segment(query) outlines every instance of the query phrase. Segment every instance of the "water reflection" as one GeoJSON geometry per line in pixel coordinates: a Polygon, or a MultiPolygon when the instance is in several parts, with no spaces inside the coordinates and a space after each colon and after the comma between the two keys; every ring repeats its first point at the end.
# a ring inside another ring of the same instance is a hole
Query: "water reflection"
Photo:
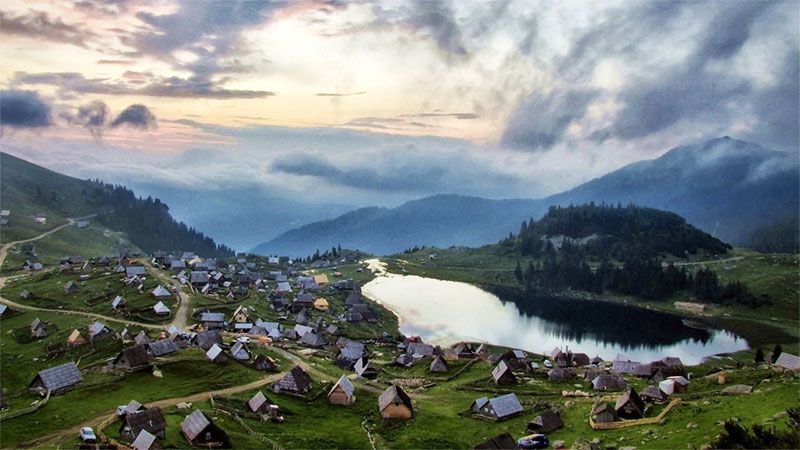
{"type": "MultiPolygon", "coordinates": [[[[520,302],[520,307],[510,301],[504,302],[498,296],[468,284],[420,277],[389,274],[378,277],[363,287],[364,294],[395,312],[400,321],[400,331],[407,335],[420,335],[425,341],[446,345],[463,340],[481,341],[543,353],[557,346],[568,346],[573,350],[610,359],[620,352],[634,360],[649,361],[669,355],[679,357],[687,364],[697,363],[705,356],[718,353],[735,351],[747,348],[746,341],[729,332],[717,330],[702,330],[686,326],[678,316],[602,302],[538,297],[529,297],[520,302]]],[[[513,299],[506,293],[500,294],[508,300],[513,299]]]]}

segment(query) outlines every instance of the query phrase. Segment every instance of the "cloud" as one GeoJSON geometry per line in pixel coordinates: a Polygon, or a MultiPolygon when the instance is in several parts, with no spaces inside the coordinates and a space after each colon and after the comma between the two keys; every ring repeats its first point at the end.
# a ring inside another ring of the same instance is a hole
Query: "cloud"
{"type": "Polygon", "coordinates": [[[46,127],[52,125],[51,114],[51,107],[41,99],[38,93],[31,91],[4,90],[0,92],[0,125],[18,128],[29,128],[46,127]]]}
{"type": "Polygon", "coordinates": [[[76,111],[65,111],[61,113],[61,117],[71,124],[76,124],[82,126],[88,130],[95,139],[101,139],[103,130],[109,113],[109,109],[105,103],[99,100],[97,100],[88,104],[78,107],[76,111]]]}
{"type": "Polygon", "coordinates": [[[104,59],[100,59],[95,63],[102,65],[131,65],[135,63],[135,61],[133,60],[118,60],[104,59]]]}
{"type": "Polygon", "coordinates": [[[410,117],[423,118],[455,118],[461,120],[467,120],[476,119],[480,116],[475,113],[453,113],[433,112],[431,113],[403,114],[397,117],[410,118],[410,117]]]}
{"type": "Polygon", "coordinates": [[[798,12],[789,3],[767,2],[733,2],[721,4],[703,4],[687,2],[643,2],[632,6],[628,4],[593,14],[593,25],[573,33],[565,32],[569,51],[549,59],[551,82],[535,89],[523,99],[511,114],[501,138],[502,145],[522,151],[541,152],[589,141],[612,148],[627,145],[652,148],[654,142],[661,140],[663,147],[728,134],[749,138],[757,136],[760,142],[786,149],[797,148],[800,131],[798,112],[800,75],[797,40],[786,33],[796,28],[798,12]],[[756,61],[751,61],[759,52],[770,56],[756,61]]]}
{"type": "Polygon", "coordinates": [[[436,43],[440,49],[455,55],[466,55],[467,51],[464,45],[462,32],[452,11],[444,1],[421,1],[413,3],[408,16],[401,20],[399,24],[408,26],[420,33],[427,33],[436,43]]]}
{"type": "Polygon", "coordinates": [[[139,104],[135,104],[129,106],[125,109],[111,122],[110,126],[113,128],[126,124],[134,128],[143,129],[155,128],[157,126],[156,122],[156,118],[145,105],[139,104]]]}
{"type": "Polygon", "coordinates": [[[290,3],[282,1],[211,1],[205,2],[178,3],[178,8],[175,12],[167,14],[159,14],[143,11],[137,12],[136,17],[147,26],[121,39],[123,43],[134,48],[139,55],[147,55],[171,64],[176,70],[188,70],[193,74],[188,78],[198,84],[211,83],[215,75],[226,73],[243,73],[253,71],[252,67],[241,62],[239,58],[250,53],[249,45],[240,37],[244,31],[266,22],[274,12],[285,7],[290,3]],[[178,56],[179,52],[190,55],[189,61],[178,56]]]}
{"type": "Polygon", "coordinates": [[[501,144],[514,148],[521,148],[536,151],[549,149],[562,139],[567,127],[577,119],[583,116],[589,103],[597,93],[589,90],[563,90],[557,89],[546,94],[535,92],[528,96],[513,114],[501,139],[501,144]]]}
{"type": "Polygon", "coordinates": [[[354,96],[366,94],[367,91],[358,91],[360,92],[346,93],[339,93],[323,92],[313,94],[316,96],[325,97],[339,97],[354,96]]]}
{"type": "Polygon", "coordinates": [[[59,43],[67,43],[82,47],[87,47],[86,41],[98,36],[93,32],[84,27],[68,24],[59,18],[51,18],[48,13],[31,11],[26,14],[12,16],[0,11],[0,20],[3,34],[22,36],[59,43]]]}
{"type": "Polygon", "coordinates": [[[196,78],[164,77],[137,72],[140,76],[133,80],[126,82],[105,78],[86,78],[83,74],[74,72],[48,73],[31,73],[17,72],[11,80],[11,85],[51,85],[59,88],[59,93],[68,95],[73,93],[90,94],[129,95],[161,97],[222,99],[232,99],[237,98],[246,99],[263,98],[275,95],[275,92],[267,91],[226,89],[221,87],[217,83],[196,78]]]}

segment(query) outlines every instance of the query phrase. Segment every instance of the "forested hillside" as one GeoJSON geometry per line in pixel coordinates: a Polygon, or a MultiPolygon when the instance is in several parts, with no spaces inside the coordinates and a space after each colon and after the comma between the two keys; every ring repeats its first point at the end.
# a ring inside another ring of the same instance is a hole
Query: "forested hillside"
{"type": "Polygon", "coordinates": [[[190,250],[205,256],[227,256],[233,254],[232,250],[216,243],[210,238],[181,222],[175,221],[171,216],[167,205],[149,197],[145,199],[139,198],[128,188],[103,183],[98,180],[82,180],[66,176],[43,168],[2,152],[0,156],[0,175],[3,181],[0,193],[0,204],[2,208],[11,211],[10,224],[2,227],[3,241],[30,237],[65,221],[66,217],[78,217],[96,214],[91,220],[96,220],[111,229],[127,234],[130,241],[146,252],[162,249],[167,250],[190,250]],[[47,216],[47,225],[37,225],[33,224],[33,215],[43,213],[47,216]]]}

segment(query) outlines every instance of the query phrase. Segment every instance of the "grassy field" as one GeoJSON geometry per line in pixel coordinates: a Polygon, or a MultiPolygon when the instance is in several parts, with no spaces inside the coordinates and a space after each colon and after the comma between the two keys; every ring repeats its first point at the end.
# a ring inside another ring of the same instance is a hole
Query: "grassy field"
{"type": "MultiPolygon", "coordinates": [[[[48,236],[30,243],[33,247],[41,263],[46,267],[56,266],[63,256],[80,256],[86,259],[98,256],[118,256],[121,245],[130,249],[136,249],[122,234],[110,231],[103,227],[93,224],[89,228],[81,229],[74,226],[66,227],[48,236]]],[[[19,244],[9,250],[0,272],[5,275],[21,271],[23,263],[32,258],[23,251],[24,244],[19,244]]]]}
{"type": "MultiPolygon", "coordinates": [[[[150,271],[143,282],[144,289],[140,292],[137,286],[132,285],[126,286],[123,282],[124,274],[110,272],[114,267],[94,267],[88,273],[55,270],[38,273],[15,280],[9,280],[1,292],[4,297],[17,302],[43,308],[80,310],[140,322],[163,323],[170,320],[170,316],[157,316],[152,311],[152,306],[159,301],[150,292],[161,283],[150,271]],[[126,310],[118,312],[112,311],[111,302],[117,294],[126,300],[126,310]],[[69,280],[78,284],[78,292],[71,294],[65,294],[63,287],[69,280]],[[20,293],[25,290],[35,295],[29,300],[20,299],[20,293]],[[89,275],[88,280],[80,281],[80,275],[89,275]]],[[[174,297],[160,300],[175,313],[177,299],[174,297]]]]}

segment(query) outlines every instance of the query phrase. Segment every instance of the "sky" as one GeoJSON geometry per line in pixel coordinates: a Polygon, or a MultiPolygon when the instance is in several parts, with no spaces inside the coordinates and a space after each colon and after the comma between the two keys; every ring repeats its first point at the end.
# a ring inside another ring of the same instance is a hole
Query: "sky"
{"type": "Polygon", "coordinates": [[[3,150],[72,175],[122,182],[216,190],[247,187],[272,192],[275,196],[362,205],[392,204],[437,193],[458,193],[496,198],[538,197],[564,190],[635,161],[656,157],[674,147],[727,135],[779,150],[798,153],[800,129],[800,2],[561,1],[274,1],[270,2],[208,1],[6,1],[0,7],[0,144],[3,150]]]}

